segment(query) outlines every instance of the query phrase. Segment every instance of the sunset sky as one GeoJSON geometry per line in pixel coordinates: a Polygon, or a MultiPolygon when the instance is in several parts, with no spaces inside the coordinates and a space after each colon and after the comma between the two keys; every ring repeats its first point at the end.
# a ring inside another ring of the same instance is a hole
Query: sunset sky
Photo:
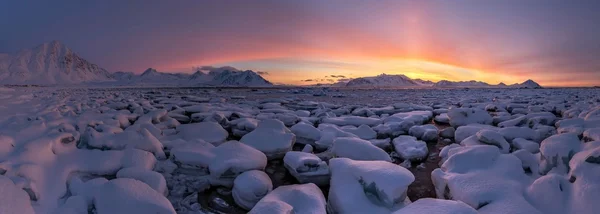
{"type": "Polygon", "coordinates": [[[411,1],[394,0],[363,1],[357,0],[241,1],[212,1],[190,0],[173,1],[143,0],[136,1],[106,0],[97,1],[59,0],[0,1],[0,52],[13,52],[53,40],[61,41],[85,58],[111,71],[129,71],[140,73],[150,66],[164,72],[191,72],[194,66],[227,66],[265,72],[264,78],[276,83],[291,84],[328,83],[340,79],[385,74],[404,74],[410,77],[431,80],[479,80],[495,84],[501,82],[509,84],[532,79],[544,86],[585,86],[600,85],[600,0],[565,1],[561,0],[501,0],[495,1],[467,0],[411,1]]]}

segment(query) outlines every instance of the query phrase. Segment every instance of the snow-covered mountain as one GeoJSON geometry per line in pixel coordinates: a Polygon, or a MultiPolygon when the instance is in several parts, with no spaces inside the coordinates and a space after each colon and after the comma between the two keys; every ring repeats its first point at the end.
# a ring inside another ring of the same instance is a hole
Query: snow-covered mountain
{"type": "Polygon", "coordinates": [[[207,73],[199,70],[192,74],[174,73],[168,73],[160,72],[152,68],[149,68],[140,75],[136,75],[130,72],[116,72],[111,76],[116,80],[115,84],[122,85],[150,85],[173,86],[256,86],[272,86],[273,84],[266,80],[261,76],[255,72],[250,70],[242,71],[235,69],[216,69],[207,73]]]}
{"type": "Polygon", "coordinates": [[[543,87],[536,82],[530,79],[527,80],[523,82],[524,83],[510,85],[510,87],[515,88],[541,88],[543,87]]]}
{"type": "Polygon", "coordinates": [[[433,87],[448,88],[532,88],[530,89],[537,88],[543,88],[539,84],[532,80],[528,80],[524,82],[510,85],[506,85],[505,83],[500,83],[496,85],[490,84],[484,82],[478,81],[451,81],[443,80],[434,84],[433,87]]]}
{"type": "Polygon", "coordinates": [[[450,87],[471,87],[475,88],[488,87],[493,87],[495,86],[484,82],[471,80],[472,81],[455,81],[441,80],[433,85],[433,87],[441,87],[445,88],[450,87]]]}
{"type": "Polygon", "coordinates": [[[273,85],[271,83],[255,72],[250,70],[241,71],[229,70],[224,70],[220,71],[212,71],[207,74],[213,78],[207,83],[211,85],[238,86],[262,86],[273,85]]]}
{"type": "Polygon", "coordinates": [[[449,88],[541,88],[540,85],[532,80],[528,80],[522,83],[509,85],[502,83],[495,85],[480,81],[470,80],[472,81],[456,81],[442,80],[438,82],[434,82],[420,79],[412,79],[404,75],[395,75],[381,74],[376,76],[356,78],[351,80],[346,83],[344,82],[340,82],[332,84],[327,84],[327,86],[338,87],[426,87],[449,88]]]}
{"type": "Polygon", "coordinates": [[[426,81],[422,80],[414,80],[404,75],[395,75],[382,74],[372,77],[364,77],[353,79],[346,83],[345,87],[407,87],[426,86],[430,86],[431,82],[426,81]]]}
{"type": "Polygon", "coordinates": [[[5,84],[25,84],[54,85],[77,84],[87,82],[107,81],[112,79],[110,73],[97,65],[87,61],[81,57],[64,45],[57,41],[53,41],[38,46],[32,49],[25,49],[20,51],[15,54],[4,54],[0,55],[0,83],[5,84]]]}

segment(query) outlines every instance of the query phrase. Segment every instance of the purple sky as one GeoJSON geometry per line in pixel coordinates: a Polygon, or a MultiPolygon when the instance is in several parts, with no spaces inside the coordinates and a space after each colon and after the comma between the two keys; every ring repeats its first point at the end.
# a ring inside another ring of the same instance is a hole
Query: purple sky
{"type": "Polygon", "coordinates": [[[512,83],[533,79],[543,85],[554,86],[583,86],[600,85],[600,1],[516,0],[488,1],[475,0],[437,1],[357,1],[353,0],[313,1],[158,1],[154,0],[126,1],[103,0],[97,1],[62,0],[46,1],[36,0],[18,1],[0,1],[0,52],[13,52],[53,40],[61,41],[87,59],[111,71],[132,71],[138,73],[150,67],[169,72],[191,72],[193,66],[209,65],[218,66],[230,65],[238,68],[264,71],[270,73],[264,77],[274,82],[300,84],[306,79],[322,79],[331,75],[350,77],[369,76],[381,73],[400,74],[426,79],[477,80],[512,83]]]}

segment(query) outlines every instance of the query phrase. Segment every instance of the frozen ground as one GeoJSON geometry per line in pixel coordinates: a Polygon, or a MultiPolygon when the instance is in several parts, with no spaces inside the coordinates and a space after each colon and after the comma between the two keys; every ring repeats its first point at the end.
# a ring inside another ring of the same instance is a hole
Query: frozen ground
{"type": "Polygon", "coordinates": [[[0,202],[0,213],[337,213],[580,213],[587,214],[598,213],[600,205],[595,202],[600,195],[600,96],[599,89],[421,89],[387,90],[275,89],[130,88],[0,88],[0,188],[3,192],[0,202]]]}

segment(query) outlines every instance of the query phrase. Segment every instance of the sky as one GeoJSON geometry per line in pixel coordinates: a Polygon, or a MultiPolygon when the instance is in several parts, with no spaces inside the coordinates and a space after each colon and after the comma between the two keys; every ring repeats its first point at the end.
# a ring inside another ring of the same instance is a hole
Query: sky
{"type": "Polygon", "coordinates": [[[385,74],[404,74],[409,77],[437,81],[443,79],[456,81],[477,80],[495,84],[501,82],[510,84],[532,79],[544,86],[600,86],[600,1],[592,0],[565,1],[561,0],[512,0],[492,1],[470,0],[384,0],[372,1],[350,0],[304,0],[300,1],[262,0],[223,0],[217,1],[189,0],[166,1],[160,0],[113,0],[91,1],[69,0],[0,0],[0,52],[10,53],[58,39],[84,58],[110,71],[128,71],[139,73],[150,67],[165,72],[192,72],[195,66],[229,66],[261,72],[266,79],[276,83],[297,85],[334,82],[343,79],[385,74]]]}

